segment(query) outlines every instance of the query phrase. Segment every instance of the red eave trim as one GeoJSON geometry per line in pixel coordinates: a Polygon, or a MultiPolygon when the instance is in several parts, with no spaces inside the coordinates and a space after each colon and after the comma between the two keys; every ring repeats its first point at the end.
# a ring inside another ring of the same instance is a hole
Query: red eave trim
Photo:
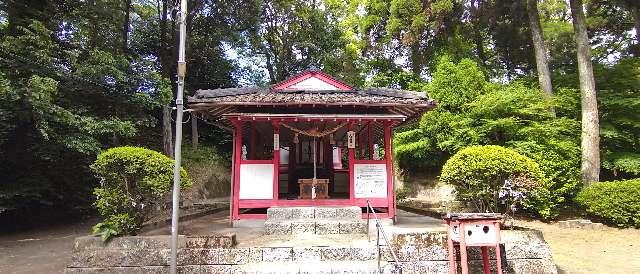
{"type": "Polygon", "coordinates": [[[334,86],[340,90],[353,90],[353,87],[350,86],[340,81],[339,81],[327,74],[319,71],[308,71],[301,74],[295,76],[289,79],[279,83],[273,86],[272,90],[290,90],[290,87],[302,81],[312,77],[315,77],[329,84],[334,86]]]}

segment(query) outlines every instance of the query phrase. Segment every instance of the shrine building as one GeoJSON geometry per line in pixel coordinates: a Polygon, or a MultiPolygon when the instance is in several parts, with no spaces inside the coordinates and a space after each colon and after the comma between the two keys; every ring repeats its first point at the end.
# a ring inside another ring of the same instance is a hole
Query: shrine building
{"type": "Polygon", "coordinates": [[[197,90],[194,96],[188,98],[189,107],[200,119],[225,129],[233,134],[232,184],[231,195],[231,220],[266,218],[266,209],[271,207],[326,206],[357,206],[365,209],[368,200],[381,218],[391,218],[395,217],[395,200],[392,155],[392,132],[394,128],[418,119],[436,104],[425,93],[385,88],[355,88],[319,71],[306,71],[272,86],[262,87],[197,90]]]}

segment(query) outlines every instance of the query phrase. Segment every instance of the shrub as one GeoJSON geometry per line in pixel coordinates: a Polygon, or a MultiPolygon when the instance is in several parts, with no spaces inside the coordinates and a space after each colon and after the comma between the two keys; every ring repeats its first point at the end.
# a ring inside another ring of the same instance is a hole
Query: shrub
{"type": "MultiPolygon", "coordinates": [[[[138,147],[115,147],[100,154],[95,162],[90,166],[94,173],[101,179],[100,186],[93,191],[97,198],[94,205],[104,220],[93,227],[94,233],[101,234],[104,240],[117,235],[129,235],[137,232],[152,210],[158,204],[163,205],[163,196],[171,190],[174,164],[173,160],[156,151],[138,147]]],[[[181,168],[181,186],[187,188],[192,184],[185,170],[181,168]]]]}
{"type": "Polygon", "coordinates": [[[489,211],[494,212],[505,212],[509,205],[501,205],[499,202],[501,189],[507,184],[510,191],[515,191],[524,195],[523,204],[527,207],[529,196],[538,196],[536,192],[546,181],[542,172],[537,163],[513,150],[498,146],[489,145],[487,146],[471,146],[461,150],[449,159],[443,167],[440,180],[445,183],[455,186],[457,199],[466,205],[472,207],[479,212],[489,211]]]}
{"type": "Polygon", "coordinates": [[[589,213],[602,218],[611,223],[621,227],[632,227],[640,228],[640,178],[631,180],[619,181],[599,182],[583,189],[576,197],[576,201],[584,207],[589,213]]]}

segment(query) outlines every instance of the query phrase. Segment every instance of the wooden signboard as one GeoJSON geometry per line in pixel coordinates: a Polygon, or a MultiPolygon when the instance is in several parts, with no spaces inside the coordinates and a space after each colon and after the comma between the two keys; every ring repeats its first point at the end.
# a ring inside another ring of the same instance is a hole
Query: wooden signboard
{"type": "Polygon", "coordinates": [[[355,142],[356,144],[355,137],[355,132],[353,131],[348,131],[347,134],[347,142],[348,148],[354,148],[356,147],[355,142]]]}
{"type": "Polygon", "coordinates": [[[242,164],[240,167],[240,180],[239,199],[273,199],[273,180],[274,171],[273,164],[242,164]]]}
{"type": "Polygon", "coordinates": [[[387,198],[387,177],[386,164],[381,163],[379,164],[354,164],[354,178],[355,198],[387,198]]]}

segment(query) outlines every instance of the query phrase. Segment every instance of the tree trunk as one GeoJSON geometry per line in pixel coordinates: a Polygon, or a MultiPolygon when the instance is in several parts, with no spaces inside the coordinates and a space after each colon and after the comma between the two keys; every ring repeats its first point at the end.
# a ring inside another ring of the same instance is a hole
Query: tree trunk
{"type": "Polygon", "coordinates": [[[411,69],[414,74],[419,76],[421,74],[422,68],[422,58],[418,44],[413,44],[410,49],[411,55],[411,69]]]}
{"type": "Polygon", "coordinates": [[[529,24],[531,32],[535,55],[538,77],[540,86],[545,93],[550,96],[553,96],[551,77],[549,68],[546,48],[544,43],[538,8],[538,0],[527,0],[527,8],[529,20],[529,24]]]}
{"type": "Polygon", "coordinates": [[[192,113],[191,116],[191,131],[192,143],[192,147],[195,151],[196,150],[198,149],[199,141],[198,124],[196,116],[192,113]]]}
{"type": "Polygon", "coordinates": [[[173,144],[172,127],[171,118],[172,110],[169,104],[163,107],[162,129],[163,143],[163,153],[169,157],[173,158],[173,144]]]}
{"type": "Polygon", "coordinates": [[[130,26],[130,12],[132,3],[132,0],[123,0],[124,8],[124,17],[122,33],[123,43],[122,47],[124,53],[128,51],[128,46],[130,26]]]}
{"type": "MultiPolygon", "coordinates": [[[[158,54],[159,58],[161,75],[166,78],[172,80],[172,58],[171,51],[173,48],[168,41],[169,31],[173,31],[173,29],[170,30],[168,26],[168,13],[169,9],[168,4],[168,0],[158,0],[157,3],[158,7],[160,31],[159,34],[160,46],[158,50],[158,54]]],[[[163,153],[167,156],[173,158],[173,140],[171,116],[172,116],[172,110],[169,102],[162,102],[165,104],[162,108],[162,131],[163,153]]]]}
{"type": "Polygon", "coordinates": [[[636,52],[635,56],[640,58],[640,8],[636,6],[637,7],[632,7],[632,13],[634,17],[635,25],[635,29],[636,35],[635,33],[636,41],[636,52]]]}
{"type": "Polygon", "coordinates": [[[581,94],[582,130],[582,138],[581,142],[582,156],[582,163],[581,172],[584,185],[588,186],[599,180],[600,166],[599,141],[599,127],[597,97],[591,59],[591,51],[586,26],[586,20],[583,11],[583,7],[582,0],[570,0],[570,4],[577,48],[577,56],[581,94]]]}
{"type": "Polygon", "coordinates": [[[473,0],[471,3],[471,12],[475,22],[474,33],[474,40],[478,57],[481,62],[483,67],[486,68],[487,64],[487,59],[486,55],[484,51],[484,46],[481,27],[480,28],[481,19],[481,15],[480,10],[481,0],[476,0],[478,1],[473,0]]]}

